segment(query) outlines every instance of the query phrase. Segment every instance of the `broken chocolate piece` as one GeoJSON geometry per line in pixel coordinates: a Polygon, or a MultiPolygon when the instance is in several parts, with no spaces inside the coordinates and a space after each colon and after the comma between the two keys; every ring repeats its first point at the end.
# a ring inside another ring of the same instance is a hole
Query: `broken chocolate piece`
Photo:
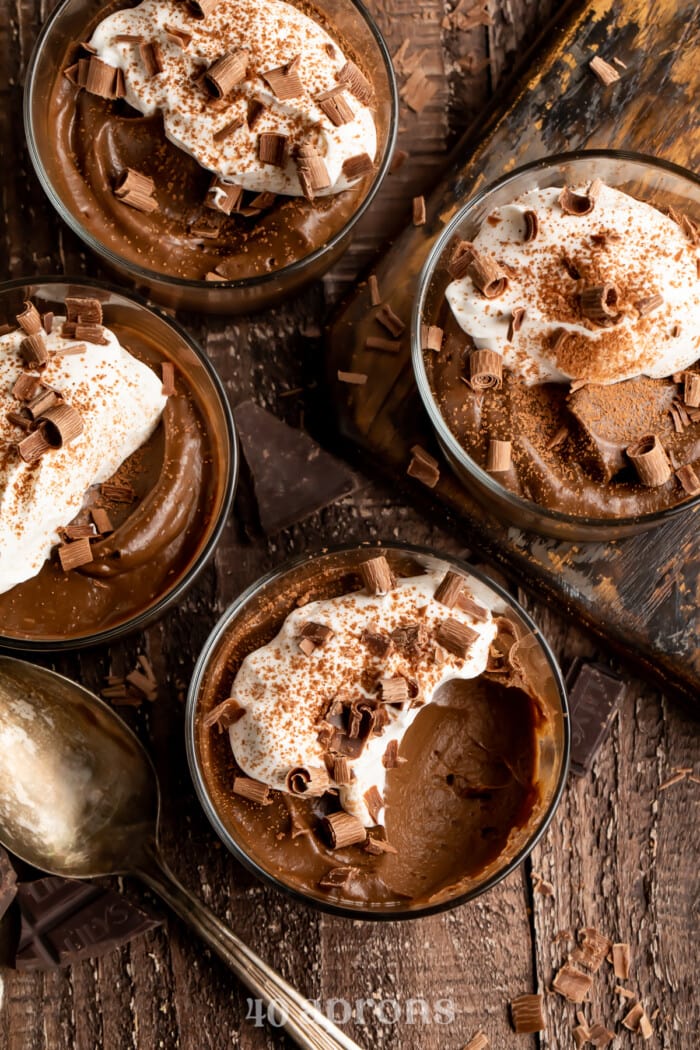
{"type": "Polygon", "coordinates": [[[413,225],[417,227],[425,224],[427,219],[425,199],[422,195],[413,198],[412,207],[412,219],[413,225]]]}
{"type": "Polygon", "coordinates": [[[434,596],[435,600],[440,603],[451,609],[457,605],[462,594],[466,581],[465,577],[458,573],[449,569],[436,589],[434,596]]]}
{"type": "Polygon", "coordinates": [[[589,67],[603,86],[609,86],[620,80],[620,75],[616,68],[599,56],[596,56],[589,61],[589,67]]]}
{"type": "Polygon", "coordinates": [[[274,533],[305,518],[352,491],[355,481],[345,466],[323,450],[303,432],[291,428],[254,403],[249,401],[238,406],[234,413],[243,453],[252,476],[260,523],[266,534],[274,533]],[[289,478],[294,478],[294,485],[290,487],[289,478]]]}
{"type": "Polygon", "coordinates": [[[334,633],[332,628],[324,624],[309,621],[302,626],[301,637],[310,641],[314,648],[323,646],[334,633]]]}
{"type": "Polygon", "coordinates": [[[352,771],[347,758],[343,756],[335,756],[333,759],[333,771],[332,776],[333,780],[337,785],[342,786],[351,783],[354,775],[352,771]]]}
{"type": "Polygon", "coordinates": [[[440,470],[438,461],[428,453],[420,445],[416,445],[411,448],[412,456],[407,469],[407,474],[412,477],[421,482],[429,488],[434,488],[437,484],[440,478],[440,470]]]}
{"type": "MultiPolygon", "coordinates": [[[[213,140],[218,143],[229,137],[242,127],[244,126],[245,122],[240,118],[234,118],[226,123],[213,134],[213,140]]],[[[216,178],[214,181],[218,181],[216,178]]]]}
{"type": "Polygon", "coordinates": [[[648,487],[657,487],[666,483],[672,475],[671,467],[665,450],[657,434],[648,434],[641,438],[635,443],[627,447],[627,455],[635,468],[642,484],[648,487]]]}
{"type": "Polygon", "coordinates": [[[99,59],[95,55],[91,55],[88,62],[87,71],[84,87],[90,93],[109,100],[115,98],[116,76],[116,69],[99,59]]]}
{"type": "Polygon", "coordinates": [[[139,47],[140,55],[148,77],[153,77],[158,75],[163,72],[163,55],[161,46],[157,41],[142,43],[139,47]]]}
{"type": "Polygon", "coordinates": [[[372,785],[364,794],[364,800],[370,815],[375,824],[379,824],[379,818],[384,805],[384,800],[376,785],[372,785]]]}
{"type": "Polygon", "coordinates": [[[325,161],[313,145],[307,144],[299,147],[296,157],[297,172],[304,195],[308,200],[313,201],[319,191],[327,188],[332,184],[325,161]]]}
{"type": "Polygon", "coordinates": [[[512,441],[493,438],[489,438],[489,442],[487,450],[486,469],[489,473],[503,473],[510,469],[512,458],[512,441]]]}
{"type": "Polygon", "coordinates": [[[297,97],[303,93],[304,87],[298,73],[298,69],[301,59],[299,55],[284,65],[260,74],[278,99],[284,101],[297,97]]]}
{"type": "Polygon", "coordinates": [[[369,376],[365,373],[349,372],[338,370],[337,377],[339,381],[351,385],[365,385],[369,376]]]}
{"type": "Polygon", "coordinates": [[[152,179],[128,167],[119,178],[114,187],[114,193],[115,197],[136,210],[149,213],[154,211],[159,207],[154,195],[155,185],[152,179]]]}
{"type": "Polygon", "coordinates": [[[345,811],[340,811],[327,815],[323,820],[323,824],[329,836],[331,848],[338,849],[355,844],[364,843],[367,838],[367,831],[358,819],[345,811]]]}
{"type": "Polygon", "coordinates": [[[339,888],[345,885],[349,880],[359,869],[350,865],[331,868],[319,881],[318,886],[322,889],[331,890],[339,888]]]}
{"type": "Polygon", "coordinates": [[[524,994],[511,1001],[510,1005],[513,1028],[517,1034],[523,1034],[543,1031],[545,1027],[543,1012],[543,997],[539,994],[524,994]]]}
{"type": "Polygon", "coordinates": [[[372,173],[374,169],[373,162],[367,153],[363,153],[347,159],[343,162],[342,171],[346,178],[351,181],[358,179],[372,173]]]}
{"type": "Polygon", "coordinates": [[[385,595],[395,586],[395,579],[385,555],[379,555],[361,563],[359,569],[365,588],[370,595],[385,595]]]}
{"type": "Polygon", "coordinates": [[[382,659],[386,656],[392,647],[393,643],[391,637],[381,632],[373,630],[370,628],[364,628],[360,637],[361,642],[367,646],[373,656],[382,659]]]}
{"type": "Polygon", "coordinates": [[[245,798],[254,803],[262,805],[268,805],[272,803],[269,785],[263,783],[251,778],[240,775],[234,776],[233,787],[234,794],[245,798]]]}
{"type": "Polygon", "coordinates": [[[79,539],[59,545],[57,551],[61,567],[64,572],[68,572],[85,564],[92,562],[93,558],[89,540],[86,536],[79,539]]]}
{"type": "Polygon", "coordinates": [[[479,636],[478,632],[452,617],[450,617],[439,623],[435,630],[435,638],[442,647],[462,659],[466,658],[469,649],[479,636]]]}
{"type": "Polygon", "coordinates": [[[589,1030],[588,1039],[592,1046],[603,1049],[608,1046],[615,1037],[615,1033],[608,1030],[601,1023],[595,1023],[589,1030]]]}
{"type": "Polygon", "coordinates": [[[570,768],[575,775],[584,776],[589,772],[605,738],[614,713],[625,692],[625,684],[607,669],[594,664],[576,662],[567,676],[571,722],[571,747],[570,768]]]}
{"type": "Polygon", "coordinates": [[[476,1033],[462,1049],[463,1050],[489,1050],[490,1044],[486,1035],[481,1031],[476,1033]]]}
{"type": "Polygon", "coordinates": [[[41,316],[32,302],[27,299],[24,303],[24,310],[16,315],[16,320],[24,332],[28,335],[36,335],[42,331],[42,327],[41,316]]]}
{"type": "Polygon", "coordinates": [[[19,885],[17,894],[22,916],[20,938],[14,965],[20,970],[38,970],[53,969],[85,959],[100,957],[159,924],[129,900],[110,889],[105,889],[92,883],[52,876],[19,885]]]}
{"type": "Polygon", "coordinates": [[[372,306],[378,306],[381,302],[381,296],[378,281],[376,274],[371,274],[368,279],[368,286],[370,294],[370,301],[372,306]]]}
{"type": "Polygon", "coordinates": [[[499,389],[502,384],[502,356],[496,352],[486,349],[479,349],[470,353],[468,358],[469,372],[469,384],[476,393],[491,389],[499,389]]]}
{"type": "Polygon", "coordinates": [[[444,332],[441,327],[434,325],[427,325],[423,324],[421,327],[421,349],[437,352],[441,352],[444,332]]]}
{"type": "Polygon", "coordinates": [[[390,353],[397,353],[400,351],[402,344],[400,340],[395,340],[374,336],[368,336],[365,342],[365,348],[371,350],[377,350],[390,353]]]}
{"type": "Polygon", "coordinates": [[[582,965],[594,973],[598,972],[603,962],[611,950],[611,941],[594,928],[585,928],[580,931],[580,945],[575,948],[571,955],[572,961],[582,965]]]}
{"type": "Polygon", "coordinates": [[[225,98],[233,88],[236,85],[245,79],[247,71],[248,55],[246,51],[239,51],[232,54],[227,54],[215,61],[207,70],[203,78],[203,82],[213,97],[219,99],[225,98]]]}
{"type": "Polygon", "coordinates": [[[684,386],[683,393],[683,402],[688,407],[695,408],[700,407],[700,373],[687,371],[683,373],[683,382],[684,386]]]}
{"type": "Polygon", "coordinates": [[[627,943],[614,943],[612,946],[612,957],[614,973],[615,977],[621,980],[628,979],[630,972],[630,945],[627,943]]]}
{"type": "Polygon", "coordinates": [[[459,596],[456,604],[458,608],[470,615],[475,619],[482,622],[488,621],[490,614],[488,609],[478,603],[472,598],[462,591],[459,596]]]}
{"type": "Polygon", "coordinates": [[[118,503],[131,503],[135,501],[136,497],[136,491],[129,485],[124,483],[114,482],[103,482],[100,487],[102,495],[108,500],[118,503]]]}
{"type": "Polygon", "coordinates": [[[90,512],[97,531],[101,537],[111,534],[114,530],[111,520],[107,511],[103,508],[93,507],[90,512]]]}
{"type": "Polygon", "coordinates": [[[161,363],[162,385],[161,393],[167,397],[176,395],[175,378],[175,367],[173,362],[165,361],[161,363]]]}
{"type": "Polygon", "coordinates": [[[567,962],[557,973],[552,983],[553,989],[571,1002],[582,1003],[592,985],[594,978],[567,962]]]}
{"type": "Polygon", "coordinates": [[[582,313],[591,320],[598,324],[606,324],[619,315],[619,290],[613,282],[599,285],[590,286],[583,289],[580,299],[582,313]]]}
{"type": "Polygon", "coordinates": [[[364,104],[371,102],[373,95],[373,90],[371,84],[354,62],[348,60],[337,75],[337,79],[339,83],[346,86],[352,95],[364,104]]]}
{"type": "Polygon", "coordinates": [[[643,317],[651,313],[662,305],[664,301],[663,296],[656,292],[655,294],[645,297],[635,302],[635,306],[640,316],[643,317]]]}
{"type": "Polygon", "coordinates": [[[223,732],[245,715],[245,710],[234,697],[229,697],[217,705],[209,711],[202,721],[205,728],[217,727],[219,734],[223,732]]]}
{"type": "Polygon", "coordinates": [[[207,207],[228,216],[234,211],[240,211],[244,192],[242,186],[221,180],[218,176],[214,176],[208,188],[205,203],[207,207]]]}
{"type": "Polygon", "coordinates": [[[12,388],[12,394],[15,399],[22,401],[30,401],[34,396],[40,384],[38,377],[30,375],[26,373],[20,373],[12,388]]]}
{"type": "Polygon", "coordinates": [[[393,337],[397,337],[401,336],[405,330],[406,326],[404,322],[399,318],[387,302],[377,311],[376,318],[377,322],[387,329],[393,337]]]}
{"type": "Polygon", "coordinates": [[[337,86],[319,95],[315,99],[321,109],[334,126],[341,126],[352,121],[355,116],[354,111],[347,100],[343,86],[337,86]]]}
{"type": "Polygon", "coordinates": [[[392,704],[402,704],[408,701],[409,697],[408,683],[404,677],[398,676],[399,677],[385,678],[380,680],[381,696],[383,703],[392,704]]]}
{"type": "Polygon", "coordinates": [[[265,132],[258,135],[258,156],[262,164],[263,163],[279,167],[283,167],[286,161],[288,140],[287,136],[277,133],[265,132]]]}

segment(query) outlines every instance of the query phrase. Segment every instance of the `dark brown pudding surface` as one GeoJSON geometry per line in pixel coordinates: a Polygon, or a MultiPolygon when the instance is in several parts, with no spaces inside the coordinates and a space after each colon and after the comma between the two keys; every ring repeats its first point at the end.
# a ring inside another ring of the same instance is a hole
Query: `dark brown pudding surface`
{"type": "MultiPolygon", "coordinates": [[[[189,280],[234,280],[261,275],[285,267],[323,246],[347,223],[365,196],[373,177],[368,174],[346,191],[309,200],[297,197],[246,192],[238,208],[229,216],[204,204],[213,176],[191,156],[166,139],[161,115],[143,116],[121,99],[107,100],[74,85],[62,72],[84,52],[71,46],[56,76],[48,102],[51,126],[55,127],[55,152],[48,173],[62,200],[90,234],[125,261],[166,275],[189,280]],[[126,206],[114,193],[114,186],[129,168],[154,181],[159,208],[148,213],[126,206]]],[[[82,39],[88,41],[96,25],[112,12],[135,5],[118,0],[105,6],[83,32],[82,39]]],[[[309,15],[323,24],[323,17],[309,7],[309,15]]],[[[208,104],[203,94],[201,106],[208,104]]]]}
{"type": "Polygon", "coordinates": [[[336,791],[312,799],[272,789],[264,806],[233,793],[234,778],[242,772],[234,759],[225,720],[221,727],[206,716],[231,695],[233,682],[245,656],[272,640],[299,599],[303,603],[350,593],[362,587],[357,573],[335,571],[307,576],[301,589],[287,586],[286,593],[261,601],[222,637],[200,692],[195,731],[202,775],[217,815],[247,856],[265,872],[291,888],[320,900],[365,909],[404,909],[448,901],[483,883],[520,849],[540,818],[549,788],[540,782],[540,741],[551,733],[547,705],[539,699],[519,661],[508,662],[514,642],[527,634],[519,624],[502,617],[493,650],[493,670],[470,680],[450,680],[441,687],[436,702],[424,705],[399,744],[400,765],[387,770],[382,824],[368,830],[368,840],[333,849],[324,818],[340,810],[336,791]],[[395,851],[376,854],[367,850],[375,836],[387,841],[395,851]],[[340,869],[342,885],[328,885],[329,873],[340,869]]]}
{"type": "MultiPolygon", "coordinates": [[[[90,523],[92,506],[106,508],[115,532],[91,543],[93,561],[65,573],[54,554],[37,575],[0,595],[0,636],[41,641],[81,638],[115,627],[148,609],[180,581],[201,551],[209,535],[222,484],[214,452],[221,438],[207,433],[207,413],[182,370],[175,368],[176,393],[168,398],[161,420],[150,439],[123,463],[111,481],[133,491],[133,497],[115,499],[104,493],[102,484],[89,489],[83,509],[71,524],[90,523]]],[[[109,327],[124,348],[159,374],[162,363],[169,359],[166,348],[156,345],[133,327],[110,322],[109,327]]]]}

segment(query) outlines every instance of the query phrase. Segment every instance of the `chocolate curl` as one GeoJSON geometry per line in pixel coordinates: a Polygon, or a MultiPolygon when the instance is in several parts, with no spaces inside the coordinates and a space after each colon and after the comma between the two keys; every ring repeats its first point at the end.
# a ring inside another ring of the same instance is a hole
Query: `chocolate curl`
{"type": "Polygon", "coordinates": [[[355,844],[364,843],[367,838],[367,831],[358,819],[345,811],[340,811],[324,817],[323,824],[328,834],[332,849],[338,849],[355,844]]]}
{"type": "MultiPolygon", "coordinates": [[[[88,325],[101,325],[103,320],[102,306],[99,300],[91,298],[67,297],[65,301],[66,317],[68,321],[88,325]]],[[[148,180],[152,191],[153,185],[152,180],[148,180]]],[[[144,175],[137,178],[145,179],[144,175]]]]}
{"type": "Polygon", "coordinates": [[[592,183],[587,194],[580,194],[575,192],[569,187],[565,187],[561,192],[558,199],[560,206],[565,214],[582,217],[590,213],[594,209],[595,198],[591,191],[594,187],[592,183]]]}
{"type": "Polygon", "coordinates": [[[343,67],[337,75],[337,79],[340,84],[347,86],[348,90],[361,102],[368,103],[372,100],[373,95],[373,91],[370,83],[354,62],[348,61],[343,67]]]}
{"type": "Polygon", "coordinates": [[[33,420],[37,420],[44,413],[58,403],[60,399],[56,391],[48,387],[44,387],[29,401],[26,407],[33,420]]]}
{"type": "Polygon", "coordinates": [[[345,90],[343,86],[339,85],[315,97],[315,101],[334,126],[341,126],[352,121],[356,116],[345,95],[345,90]]]}
{"type": "Polygon", "coordinates": [[[20,456],[24,462],[31,464],[39,460],[51,447],[45,438],[41,430],[36,430],[20,441],[17,445],[17,449],[20,456]]]}
{"type": "Polygon", "coordinates": [[[347,758],[343,756],[338,756],[333,758],[333,781],[339,786],[343,786],[351,783],[354,775],[350,766],[347,758]]]}
{"type": "Polygon", "coordinates": [[[163,57],[162,50],[158,42],[147,42],[140,45],[139,50],[143,64],[147,74],[151,78],[159,74],[163,71],[163,57]]]}
{"type": "Polygon", "coordinates": [[[395,585],[395,580],[393,574],[386,558],[381,555],[361,563],[359,570],[367,592],[371,595],[383,595],[389,592],[395,585]]]}
{"type": "Polygon", "coordinates": [[[24,309],[20,314],[16,315],[16,320],[24,332],[28,335],[33,335],[41,332],[42,328],[41,317],[34,304],[27,300],[24,304],[24,309]]]}
{"type": "Polygon", "coordinates": [[[532,210],[527,210],[524,214],[525,231],[524,242],[528,243],[536,239],[539,231],[539,221],[536,212],[532,210]]]}
{"type": "Polygon", "coordinates": [[[44,335],[40,331],[26,336],[21,342],[19,352],[23,360],[28,366],[42,368],[48,361],[49,357],[44,335]]]}
{"type": "Polygon", "coordinates": [[[39,379],[26,373],[20,373],[12,388],[12,396],[16,399],[22,401],[28,401],[32,399],[36,393],[37,389],[40,385],[39,379]]]}
{"type": "Polygon", "coordinates": [[[598,324],[606,324],[619,315],[619,290],[616,284],[610,283],[586,287],[581,293],[581,308],[583,315],[598,324]]]}
{"type": "Polygon", "coordinates": [[[270,789],[268,785],[251,778],[243,776],[237,776],[234,778],[233,789],[234,794],[238,795],[245,798],[254,803],[262,805],[269,805],[273,802],[270,796],[270,789]]]}
{"type": "Polygon", "coordinates": [[[489,473],[503,473],[510,469],[512,458],[512,444],[510,440],[502,440],[494,438],[490,438],[487,452],[486,469],[489,473]]]}
{"type": "Polygon", "coordinates": [[[448,651],[461,658],[466,658],[469,648],[479,636],[477,632],[453,617],[449,617],[440,623],[435,630],[435,637],[439,645],[448,651]]]}
{"type": "Polygon", "coordinates": [[[473,257],[473,245],[467,241],[459,241],[456,245],[451,255],[447,268],[450,275],[453,279],[458,280],[466,276],[473,257]]]}
{"type": "Polygon", "coordinates": [[[265,132],[258,135],[258,154],[260,161],[278,167],[284,167],[287,153],[287,136],[281,134],[265,132]]]}
{"type": "Polygon", "coordinates": [[[634,304],[640,316],[643,317],[651,313],[660,307],[664,301],[663,295],[656,293],[639,300],[634,304]]]}
{"type": "Polygon", "coordinates": [[[146,213],[150,213],[158,209],[158,203],[154,197],[155,185],[152,179],[128,167],[125,172],[120,176],[114,188],[115,197],[136,210],[146,213]]]}
{"type": "Polygon", "coordinates": [[[471,245],[471,258],[467,267],[467,274],[471,279],[477,291],[485,297],[491,299],[496,298],[504,293],[508,285],[508,278],[498,263],[489,256],[478,251],[471,245]]]}
{"type": "Polygon", "coordinates": [[[682,487],[687,494],[692,496],[700,494],[700,480],[694,468],[691,464],[685,464],[676,470],[676,475],[682,487]]]}
{"type": "Polygon", "coordinates": [[[420,329],[421,339],[421,349],[426,350],[430,350],[436,352],[440,352],[442,348],[443,336],[443,330],[440,326],[422,324],[420,329]]]}
{"type": "Polygon", "coordinates": [[[658,487],[666,483],[671,476],[671,468],[664,448],[656,434],[644,435],[638,442],[626,448],[627,454],[635,468],[642,484],[648,487],[658,487]]]}
{"type": "Polygon", "coordinates": [[[208,189],[205,202],[207,207],[228,216],[233,211],[239,211],[243,198],[243,188],[238,185],[225,182],[217,176],[214,176],[208,189]]]}
{"type": "Polygon", "coordinates": [[[106,99],[113,99],[115,95],[116,74],[117,70],[93,55],[89,60],[85,85],[85,89],[90,93],[106,99]]]}
{"type": "Polygon", "coordinates": [[[380,680],[381,694],[382,702],[386,704],[402,704],[408,701],[409,697],[408,683],[405,678],[398,676],[399,677],[388,678],[380,680]]]}
{"type": "Polygon", "coordinates": [[[292,795],[312,797],[320,797],[330,788],[330,778],[326,767],[295,767],[287,773],[286,784],[287,789],[292,795]]]}
{"type": "Polygon", "coordinates": [[[700,407],[700,374],[694,372],[686,371],[683,375],[684,388],[683,397],[683,401],[686,406],[692,408],[700,407]]]}
{"type": "Polygon", "coordinates": [[[310,144],[299,146],[296,158],[297,172],[304,196],[312,202],[319,191],[330,187],[331,181],[325,162],[316,148],[310,144]]]}
{"type": "Polygon", "coordinates": [[[244,80],[247,72],[248,54],[244,50],[230,54],[224,55],[213,63],[204,75],[204,83],[213,97],[221,99],[225,98],[233,88],[237,84],[244,80]]]}
{"type": "Polygon", "coordinates": [[[472,351],[468,359],[470,376],[470,385],[476,393],[491,389],[499,389],[502,384],[502,356],[496,352],[486,349],[472,351]]]}
{"type": "Polygon", "coordinates": [[[54,448],[59,448],[77,438],[83,431],[84,426],[82,417],[76,409],[69,405],[62,403],[49,409],[42,414],[40,422],[40,427],[47,442],[54,448]]]}
{"type": "Polygon", "coordinates": [[[245,122],[240,118],[235,118],[228,122],[215,132],[212,137],[215,142],[220,142],[227,138],[238,130],[243,127],[245,122]]]}
{"type": "Polygon", "coordinates": [[[384,806],[384,800],[376,785],[372,785],[364,794],[363,797],[371,818],[378,825],[381,811],[384,806]]]}
{"type": "MultiPolygon", "coordinates": [[[[228,697],[209,711],[203,719],[202,725],[208,729],[216,726],[220,734],[223,732],[245,715],[245,710],[234,697],[228,697]]],[[[113,531],[108,515],[102,510],[93,509],[91,513],[100,534],[105,534],[104,524],[109,525],[109,532],[113,531]],[[105,519],[97,516],[105,514],[105,519]]]]}

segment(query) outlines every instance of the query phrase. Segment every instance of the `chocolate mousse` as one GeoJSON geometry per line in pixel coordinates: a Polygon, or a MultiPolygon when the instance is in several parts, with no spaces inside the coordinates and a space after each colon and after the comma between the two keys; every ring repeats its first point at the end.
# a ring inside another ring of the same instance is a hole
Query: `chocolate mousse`
{"type": "Polygon", "coordinates": [[[207,432],[210,412],[185,370],[167,356],[168,349],[125,321],[105,326],[99,300],[74,297],[44,315],[29,301],[0,337],[0,637],[8,639],[42,642],[91,637],[142,614],[175,587],[199,555],[211,531],[222,484],[213,454],[217,438],[207,432]]]}
{"type": "Polygon", "coordinates": [[[277,595],[261,595],[259,609],[226,629],[200,691],[195,733],[205,785],[218,815],[244,853],[281,883],[316,899],[367,909],[402,909],[443,903],[469,892],[506,865],[524,845],[551,798],[551,785],[540,780],[541,742],[554,737],[550,671],[542,662],[540,643],[503,607],[492,611],[485,602],[488,591],[441,562],[429,569],[413,560],[364,554],[330,570],[325,569],[277,595]]]}
{"type": "Polygon", "coordinates": [[[63,201],[98,241],[128,262],[170,276],[191,280],[225,281],[262,275],[293,263],[327,243],[352,218],[372,182],[378,146],[373,87],[343,39],[316,8],[273,0],[226,0],[186,3],[181,0],[148,0],[131,7],[118,0],[102,8],[70,50],[56,76],[48,104],[57,138],[50,177],[63,201]]]}
{"type": "Polygon", "coordinates": [[[589,185],[533,189],[488,214],[472,241],[456,241],[434,277],[433,316],[424,318],[424,360],[433,395],[445,422],[467,454],[505,488],[550,510],[599,519],[634,518],[676,506],[700,494],[700,227],[689,218],[671,209],[664,211],[596,180],[589,185]]]}

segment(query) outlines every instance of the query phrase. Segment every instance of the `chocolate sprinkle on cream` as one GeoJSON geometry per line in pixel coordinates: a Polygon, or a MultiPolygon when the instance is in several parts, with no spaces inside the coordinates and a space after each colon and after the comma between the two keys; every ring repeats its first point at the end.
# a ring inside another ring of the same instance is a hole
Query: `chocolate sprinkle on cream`
{"type": "Polygon", "coordinates": [[[20,345],[19,351],[23,361],[29,366],[42,368],[47,364],[49,357],[44,336],[42,332],[37,332],[25,336],[20,345]]]}
{"type": "Polygon", "coordinates": [[[471,279],[478,292],[485,297],[491,299],[499,297],[506,291],[508,284],[508,278],[500,265],[488,255],[479,251],[470,244],[470,258],[465,272],[471,279]]]}
{"type": "Polygon", "coordinates": [[[41,430],[47,442],[54,448],[60,448],[74,440],[82,434],[84,426],[82,416],[73,406],[62,403],[48,408],[42,412],[40,423],[41,430]]]}
{"type": "Polygon", "coordinates": [[[401,704],[407,702],[409,698],[408,682],[403,676],[381,679],[379,683],[381,690],[381,698],[383,703],[392,704],[401,704]]]}

